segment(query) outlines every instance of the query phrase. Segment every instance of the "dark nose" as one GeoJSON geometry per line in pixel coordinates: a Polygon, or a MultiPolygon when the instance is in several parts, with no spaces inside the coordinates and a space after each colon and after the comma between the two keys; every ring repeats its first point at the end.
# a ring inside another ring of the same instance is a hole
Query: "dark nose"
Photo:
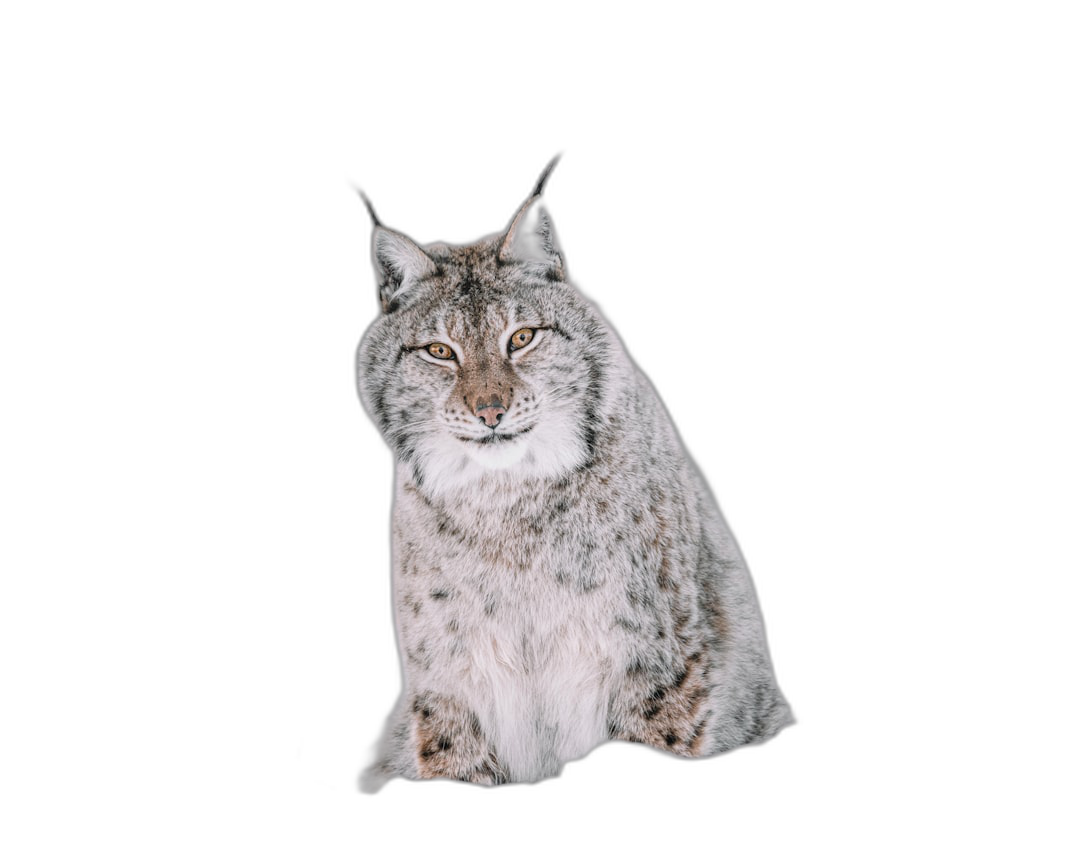
{"type": "Polygon", "coordinates": [[[507,410],[497,396],[487,401],[481,401],[477,403],[475,413],[488,427],[495,428],[507,410]]]}

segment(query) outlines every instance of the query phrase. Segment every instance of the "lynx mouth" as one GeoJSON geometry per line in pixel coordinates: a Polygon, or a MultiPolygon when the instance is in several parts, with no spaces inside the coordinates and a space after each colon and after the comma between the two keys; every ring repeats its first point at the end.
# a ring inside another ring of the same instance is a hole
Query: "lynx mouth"
{"type": "Polygon", "coordinates": [[[512,434],[491,432],[485,436],[478,438],[458,436],[458,439],[464,442],[470,442],[479,445],[495,445],[503,443],[511,442],[528,433],[533,429],[533,425],[530,425],[512,434]]]}

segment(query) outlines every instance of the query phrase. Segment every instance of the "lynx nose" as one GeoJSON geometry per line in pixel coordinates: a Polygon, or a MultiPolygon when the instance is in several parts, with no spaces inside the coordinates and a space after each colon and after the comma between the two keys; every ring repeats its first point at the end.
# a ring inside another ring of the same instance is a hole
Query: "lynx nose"
{"type": "Polygon", "coordinates": [[[487,402],[478,402],[476,406],[475,413],[488,427],[495,428],[507,410],[497,396],[487,402]]]}

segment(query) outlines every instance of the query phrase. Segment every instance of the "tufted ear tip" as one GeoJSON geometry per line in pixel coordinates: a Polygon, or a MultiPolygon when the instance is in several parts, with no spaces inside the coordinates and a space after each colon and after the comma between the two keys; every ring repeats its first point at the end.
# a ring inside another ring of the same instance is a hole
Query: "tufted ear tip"
{"type": "Polygon", "coordinates": [[[558,152],[551,160],[544,169],[539,177],[530,198],[541,196],[543,192],[546,182],[561,158],[562,154],[558,152]]]}
{"type": "Polygon", "coordinates": [[[359,196],[365,206],[372,221],[373,226],[377,227],[382,225],[370,200],[361,188],[354,184],[353,189],[359,196]]]}

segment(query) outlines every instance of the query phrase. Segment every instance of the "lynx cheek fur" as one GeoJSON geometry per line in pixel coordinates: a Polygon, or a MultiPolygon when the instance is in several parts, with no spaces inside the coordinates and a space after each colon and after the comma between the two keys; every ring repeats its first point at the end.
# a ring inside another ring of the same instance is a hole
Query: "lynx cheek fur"
{"type": "Polygon", "coordinates": [[[369,791],[390,777],[449,778],[485,784],[541,780],[610,738],[645,743],[682,756],[701,757],[767,739],[792,720],[774,679],[754,591],[741,556],[701,476],[683,450],[661,403],[605,321],[568,280],[550,220],[538,202],[554,160],[505,232],[466,246],[422,245],[374,220],[373,249],[382,313],[360,341],[357,366],[362,403],[397,456],[392,545],[394,605],[405,683],[374,764],[364,775],[369,791]]]}

